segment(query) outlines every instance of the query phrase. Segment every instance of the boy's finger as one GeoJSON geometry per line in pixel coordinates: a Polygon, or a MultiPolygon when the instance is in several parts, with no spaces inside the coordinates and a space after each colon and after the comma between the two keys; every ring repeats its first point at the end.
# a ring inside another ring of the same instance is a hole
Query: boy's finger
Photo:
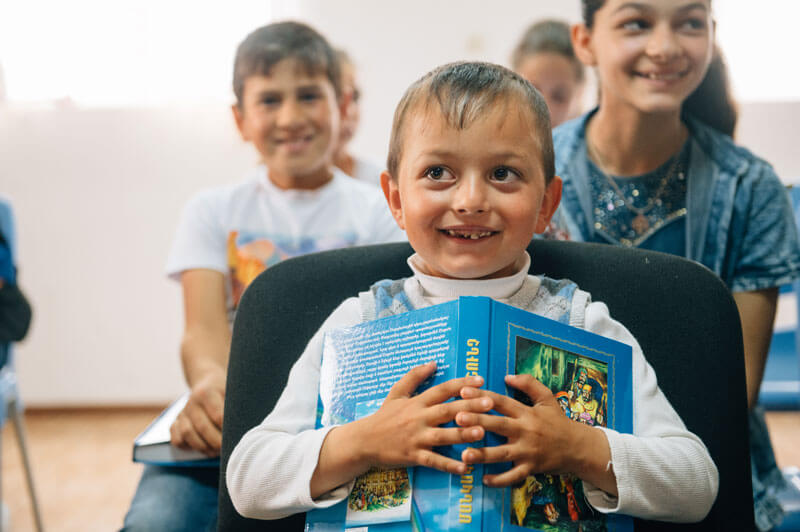
{"type": "Polygon", "coordinates": [[[415,367],[410,370],[399,380],[393,385],[387,395],[386,400],[395,399],[405,397],[410,397],[423,382],[434,373],[436,366],[435,360],[415,367]]]}
{"type": "Polygon", "coordinates": [[[468,448],[463,451],[461,455],[462,460],[465,464],[486,463],[493,463],[512,462],[516,457],[511,445],[505,444],[495,446],[468,448]]]}
{"type": "Polygon", "coordinates": [[[429,430],[422,438],[422,443],[426,446],[433,447],[471,443],[481,440],[485,434],[483,427],[469,427],[465,428],[459,427],[455,428],[434,428],[429,430]]]}
{"type": "Polygon", "coordinates": [[[424,404],[428,406],[443,402],[453,397],[457,397],[463,387],[479,387],[483,385],[484,381],[483,377],[477,376],[469,376],[450,380],[430,388],[418,396],[423,400],[424,404]]]}
{"type": "Polygon", "coordinates": [[[454,420],[459,413],[464,412],[471,412],[482,413],[490,411],[493,407],[493,403],[491,399],[487,397],[478,397],[480,398],[465,400],[462,399],[449,402],[440,403],[430,406],[425,417],[426,422],[431,425],[441,425],[454,420]]]}
{"type": "Polygon", "coordinates": [[[520,465],[514,467],[507,471],[496,475],[484,475],[483,480],[484,484],[493,487],[505,487],[523,482],[530,474],[526,471],[529,469],[520,465]]]}
{"type": "Polygon", "coordinates": [[[463,427],[476,426],[480,426],[490,432],[509,438],[517,436],[519,431],[512,418],[502,415],[483,414],[479,413],[462,411],[457,414],[455,418],[456,424],[463,427]]]}
{"type": "Polygon", "coordinates": [[[188,416],[181,414],[172,425],[170,428],[171,443],[176,446],[182,448],[194,449],[210,455],[213,451],[196,431],[193,426],[188,416]]]}
{"type": "Polygon", "coordinates": [[[221,431],[208,416],[205,410],[197,408],[185,411],[189,420],[191,423],[193,432],[204,441],[206,448],[205,452],[208,454],[218,454],[221,447],[221,431]]]}
{"type": "Polygon", "coordinates": [[[460,396],[465,399],[471,399],[479,397],[487,397],[491,399],[493,403],[493,409],[497,412],[506,416],[516,417],[521,413],[521,409],[526,407],[522,403],[511,397],[487,390],[470,387],[465,387],[460,390],[460,396]]]}
{"type": "Polygon", "coordinates": [[[449,473],[460,475],[465,473],[467,469],[465,464],[459,461],[441,455],[432,451],[424,450],[420,450],[416,456],[415,462],[419,465],[449,473]]]}
{"type": "Polygon", "coordinates": [[[203,402],[203,408],[210,421],[219,429],[221,430],[223,417],[224,405],[224,395],[219,392],[215,392],[208,395],[203,402]]]}
{"type": "Polygon", "coordinates": [[[525,374],[519,375],[507,375],[505,379],[506,384],[523,392],[530,397],[534,405],[546,401],[553,400],[553,395],[550,389],[532,376],[525,374]]]}

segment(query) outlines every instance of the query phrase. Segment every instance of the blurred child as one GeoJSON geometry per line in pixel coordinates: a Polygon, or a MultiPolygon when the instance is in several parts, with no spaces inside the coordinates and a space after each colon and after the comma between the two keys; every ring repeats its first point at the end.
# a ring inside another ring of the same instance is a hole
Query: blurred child
{"type": "Polygon", "coordinates": [[[737,112],[729,91],[724,63],[714,45],[715,26],[710,0],[641,0],[633,3],[622,0],[582,0],[583,22],[573,27],[573,43],[579,59],[597,71],[600,94],[599,107],[553,131],[558,170],[564,181],[564,201],[558,213],[571,239],[642,248],[679,255],[701,263],[719,275],[731,291],[741,317],[751,429],[750,434],[756,525],[762,532],[780,524],[784,512],[775,494],[786,487],[772,455],[763,415],[756,406],[771,339],[779,287],[800,278],[800,246],[793,213],[783,185],[770,164],[732,141],[737,112]]]}
{"type": "Polygon", "coordinates": [[[414,276],[396,281],[382,294],[393,294],[391,303],[375,297],[375,288],[342,302],[313,337],[290,373],[286,388],[271,414],[242,438],[232,453],[227,470],[227,484],[236,510],[248,517],[271,519],[332,505],[346,498],[355,477],[373,466],[420,465],[462,475],[470,463],[514,462],[509,472],[483,477],[486,485],[498,487],[518,483],[534,472],[572,473],[582,478],[589,503],[599,511],[621,513],[657,520],[696,521],[706,516],[716,496],[719,475],[703,443],[686,428],[657,385],[655,374],[631,334],[609,316],[607,308],[569,282],[528,275],[531,258],[525,250],[535,232],[542,232],[559,203],[562,182],[555,176],[549,117],[544,99],[527,81],[503,67],[484,63],[456,63],[437,68],[408,88],[395,113],[386,172],[382,176],[382,187],[397,224],[405,230],[416,253],[408,261],[414,276]],[[414,396],[414,390],[436,370],[434,363],[414,368],[394,385],[377,413],[337,427],[314,429],[323,335],[330,329],[357,324],[374,315],[390,315],[455,299],[461,295],[486,296],[633,345],[634,435],[584,425],[567,419],[549,389],[529,375],[507,376],[506,384],[530,396],[533,406],[482,389],[482,377],[453,379],[414,396]],[[434,446],[475,442],[490,431],[507,438],[507,444],[486,448],[467,448],[457,461],[436,453],[434,446]],[[557,289],[571,284],[574,296],[566,297],[557,289]],[[458,427],[441,427],[452,420],[458,427]]]}
{"type": "MultiPolygon", "coordinates": [[[[341,247],[403,240],[378,189],[347,177],[332,164],[344,102],[338,61],[329,43],[310,26],[286,21],[262,27],[249,34],[237,50],[232,81],[236,100],[231,110],[242,139],[253,144],[260,156],[260,163],[242,183],[203,191],[191,200],[184,209],[166,268],[171,278],[182,281],[185,311],[185,327],[181,349],[184,373],[192,394],[171,430],[173,444],[200,450],[213,457],[219,454],[228,355],[234,314],[243,289],[265,268],[290,256],[341,247]]],[[[147,466],[125,522],[127,530],[205,530],[216,525],[218,469],[198,470],[147,466]]]]}
{"type": "Polygon", "coordinates": [[[380,181],[381,167],[365,159],[356,156],[348,152],[347,146],[354,136],[360,122],[360,105],[361,91],[357,83],[355,67],[349,55],[342,49],[336,51],[341,68],[342,86],[347,102],[342,118],[337,147],[334,157],[334,164],[346,174],[358,180],[379,185],[380,181]]]}
{"type": "Polygon", "coordinates": [[[533,84],[544,96],[550,112],[552,126],[554,127],[580,114],[585,81],[583,64],[576,58],[572,46],[569,27],[566,23],[555,20],[543,20],[532,25],[525,32],[513,52],[511,62],[513,70],[533,84]]]}

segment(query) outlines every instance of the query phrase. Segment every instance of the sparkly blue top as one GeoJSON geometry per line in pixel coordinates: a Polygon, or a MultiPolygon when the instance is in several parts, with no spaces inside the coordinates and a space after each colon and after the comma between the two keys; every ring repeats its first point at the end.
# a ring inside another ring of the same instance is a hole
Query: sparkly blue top
{"type": "MultiPolygon", "coordinates": [[[[800,241],[788,195],[771,166],[745,149],[734,144],[731,139],[696,120],[688,114],[683,119],[690,132],[686,147],[685,180],[685,214],[673,228],[673,223],[666,224],[642,243],[642,247],[675,253],[701,263],[719,275],[733,292],[760,290],[792,282],[800,277],[800,241]],[[680,241],[667,243],[668,230],[679,233],[680,241]],[[660,241],[650,241],[654,236],[660,241]]],[[[581,241],[598,241],[589,161],[586,150],[585,127],[593,112],[560,125],[553,132],[556,172],[563,180],[562,200],[556,215],[559,224],[571,239],[581,241]]],[[[647,204],[647,199],[632,203],[637,209],[647,204]]],[[[624,190],[632,196],[633,181],[624,190]]],[[[675,212],[674,208],[661,217],[665,219],[675,212]]],[[[617,238],[625,237],[622,231],[616,231],[617,238]]],[[[625,224],[628,229],[634,220],[628,219],[625,224]]],[[[613,236],[612,230],[606,230],[607,236],[613,236]]],[[[648,219],[644,225],[654,226],[648,219]]],[[[649,197],[640,191],[643,198],[649,197]]]]}
{"type": "Polygon", "coordinates": [[[685,237],[686,199],[687,184],[685,168],[688,168],[689,151],[687,142],[678,154],[650,173],[630,177],[606,176],[587,155],[590,185],[592,194],[595,232],[588,241],[636,247],[679,255],[683,254],[686,247],[685,237]],[[612,178],[633,209],[629,208],[624,200],[608,181],[612,178]],[[640,212],[646,221],[641,226],[634,222],[640,212]]]}

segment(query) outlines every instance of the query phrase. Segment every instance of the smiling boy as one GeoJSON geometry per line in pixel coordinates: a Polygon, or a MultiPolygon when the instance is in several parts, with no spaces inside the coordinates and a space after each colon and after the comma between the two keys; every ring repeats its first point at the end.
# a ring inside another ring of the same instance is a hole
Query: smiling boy
{"type": "MultiPolygon", "coordinates": [[[[347,104],[341,86],[339,62],[329,43],[311,27],[288,21],[255,29],[239,46],[234,64],[233,87],[236,101],[231,110],[243,140],[253,144],[261,161],[243,183],[203,191],[186,204],[166,267],[170,277],[182,283],[186,321],[180,353],[191,397],[171,428],[172,444],[202,451],[211,457],[219,455],[228,356],[233,318],[243,290],[265,268],[288,257],[327,249],[404,240],[380,194],[374,187],[349,178],[331,165],[340,127],[340,114],[347,104]]],[[[215,527],[219,469],[164,468],[147,465],[125,522],[125,530],[205,530],[215,527]]]]}
{"type": "Polygon", "coordinates": [[[228,461],[227,483],[234,506],[245,517],[273,519],[338,503],[347,496],[356,477],[372,467],[423,466],[462,475],[471,463],[513,462],[508,472],[483,476],[486,485],[498,487],[514,484],[537,472],[574,474],[583,480],[587,500],[596,510],[670,521],[697,521],[704,517],[715,500],[719,474],[702,442],[687,430],[657,385],[656,377],[630,332],[609,316],[608,309],[568,281],[528,275],[531,258],[525,250],[535,232],[545,229],[559,201],[561,181],[555,176],[549,118],[544,99],[529,83],[505,68],[485,63],[456,63],[436,68],[409,88],[396,110],[383,189],[397,224],[404,228],[416,253],[408,259],[413,277],[381,283],[341,304],[316,333],[292,369],[285,390],[269,417],[242,437],[228,461]],[[528,375],[507,375],[506,384],[530,396],[532,406],[482,389],[481,377],[455,378],[414,396],[415,389],[435,371],[433,363],[415,367],[395,384],[376,413],[345,425],[314,429],[323,341],[325,331],[452,300],[460,296],[486,296],[630,344],[633,348],[634,435],[569,421],[548,388],[528,375]],[[467,448],[457,461],[435,451],[436,446],[477,442],[488,430],[506,438],[507,443],[493,447],[467,448]],[[455,427],[441,426],[454,420],[455,427]]]}

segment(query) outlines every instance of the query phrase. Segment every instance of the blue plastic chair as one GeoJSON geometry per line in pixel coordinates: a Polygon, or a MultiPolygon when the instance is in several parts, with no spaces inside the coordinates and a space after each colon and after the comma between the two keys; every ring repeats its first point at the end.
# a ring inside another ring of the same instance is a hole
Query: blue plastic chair
{"type": "MultiPolygon", "coordinates": [[[[7,361],[0,369],[0,412],[0,429],[4,426],[7,419],[11,419],[14,425],[18,443],[23,462],[28,488],[37,529],[40,532],[44,531],[40,509],[36,494],[29,456],[23,415],[24,407],[21,400],[14,363],[12,346],[9,344],[7,361]]],[[[10,249],[12,260],[15,256],[16,249],[14,220],[11,208],[7,201],[0,197],[0,229],[10,249]]],[[[3,524],[0,519],[0,532],[2,532],[3,524]]],[[[0,489],[0,501],[2,501],[2,493],[0,489]]],[[[0,449],[2,444],[2,439],[0,439],[0,449]]]]}

